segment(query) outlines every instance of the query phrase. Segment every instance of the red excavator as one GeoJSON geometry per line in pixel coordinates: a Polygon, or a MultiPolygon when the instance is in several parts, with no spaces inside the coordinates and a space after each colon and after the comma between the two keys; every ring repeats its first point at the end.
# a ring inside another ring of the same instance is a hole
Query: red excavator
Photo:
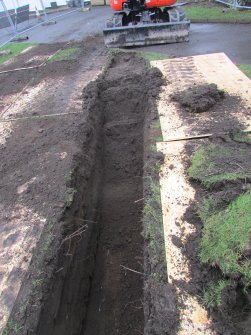
{"type": "Polygon", "coordinates": [[[115,12],[112,18],[107,21],[106,27],[103,31],[104,35],[105,44],[110,47],[117,47],[138,46],[167,43],[172,43],[188,41],[189,37],[189,31],[190,21],[187,20],[184,12],[180,5],[176,4],[176,0],[110,0],[110,6],[115,12]]]}

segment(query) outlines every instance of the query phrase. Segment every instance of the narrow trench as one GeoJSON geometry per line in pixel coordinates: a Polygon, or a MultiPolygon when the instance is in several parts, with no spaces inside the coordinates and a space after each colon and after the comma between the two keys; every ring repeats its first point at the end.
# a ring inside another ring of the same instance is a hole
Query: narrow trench
{"type": "Polygon", "coordinates": [[[142,234],[144,130],[150,84],[147,79],[148,70],[144,60],[130,54],[122,53],[115,56],[104,75],[95,82],[91,83],[84,93],[84,105],[88,116],[82,127],[81,136],[85,138],[82,145],[83,151],[78,159],[77,167],[72,187],[76,187],[78,196],[68,212],[64,223],[74,231],[78,228],[79,221],[73,218],[81,217],[89,222],[88,229],[80,240],[60,248],[56,269],[64,269],[55,273],[48,289],[49,294],[39,318],[38,326],[34,335],[111,335],[116,334],[127,335],[144,334],[144,324],[143,288],[144,284],[144,260],[143,256],[144,242],[142,234]],[[64,257],[70,251],[72,257],[64,257]]]}

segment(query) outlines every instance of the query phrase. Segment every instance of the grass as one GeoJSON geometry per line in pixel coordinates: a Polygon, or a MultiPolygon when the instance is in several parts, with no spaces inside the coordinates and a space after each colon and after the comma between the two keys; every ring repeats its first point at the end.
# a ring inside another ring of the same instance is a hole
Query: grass
{"type": "Polygon", "coordinates": [[[40,270],[40,271],[37,272],[36,276],[32,279],[32,283],[33,289],[35,289],[42,284],[43,280],[42,275],[43,277],[44,272],[40,270]]]}
{"type": "Polygon", "coordinates": [[[241,64],[238,65],[238,66],[241,71],[249,78],[251,78],[251,65],[241,64]]]}
{"type": "Polygon", "coordinates": [[[69,48],[65,49],[59,51],[55,54],[49,59],[50,62],[57,61],[61,61],[73,59],[76,54],[79,50],[79,48],[71,47],[73,48],[69,48]]]}
{"type": "Polygon", "coordinates": [[[139,52],[139,55],[150,62],[153,61],[157,60],[161,60],[169,58],[169,56],[165,54],[157,52],[146,52],[143,51],[139,52]]]}
{"type": "Polygon", "coordinates": [[[222,292],[226,286],[227,287],[231,282],[228,280],[219,280],[218,282],[214,283],[214,282],[210,284],[208,288],[204,293],[202,297],[202,303],[206,308],[211,309],[220,306],[222,301],[222,292]]]}
{"type": "Polygon", "coordinates": [[[12,58],[16,56],[26,49],[31,46],[34,46],[34,44],[28,43],[10,43],[4,46],[5,47],[0,48],[0,51],[9,50],[11,51],[11,54],[4,56],[0,57],[0,64],[1,64],[12,58]]]}
{"type": "Polygon", "coordinates": [[[159,120],[159,118],[157,119],[153,122],[152,126],[154,129],[158,129],[161,130],[160,118],[159,120]]]}
{"type": "Polygon", "coordinates": [[[245,133],[241,131],[235,131],[232,135],[233,140],[240,143],[251,143],[251,141],[250,134],[245,133]]]}
{"type": "Polygon", "coordinates": [[[10,319],[7,324],[3,332],[3,335],[16,334],[20,334],[20,332],[22,328],[22,326],[21,326],[12,320],[10,319]]]}
{"type": "Polygon", "coordinates": [[[189,167],[188,172],[189,177],[194,180],[200,181],[205,187],[209,188],[217,183],[229,181],[234,181],[247,178],[250,174],[250,171],[243,170],[243,167],[240,171],[240,165],[235,165],[235,158],[237,154],[236,161],[240,156],[244,157],[248,155],[248,153],[245,149],[241,149],[237,151],[233,148],[219,145],[211,144],[206,147],[202,147],[196,151],[192,158],[192,165],[189,167]]]}
{"type": "Polygon", "coordinates": [[[48,251],[52,243],[54,237],[51,232],[49,232],[47,237],[42,247],[42,252],[44,252],[48,251]]]}
{"type": "Polygon", "coordinates": [[[148,240],[152,249],[157,253],[158,253],[160,249],[159,242],[162,239],[164,244],[164,238],[163,224],[161,208],[161,199],[159,182],[151,179],[150,182],[151,195],[146,199],[145,204],[143,211],[143,217],[145,228],[144,233],[144,237],[148,240]]]}
{"type": "Polygon", "coordinates": [[[198,214],[202,221],[202,222],[206,222],[212,215],[217,213],[219,202],[218,200],[211,196],[207,198],[204,198],[199,206],[198,214]]]}
{"type": "Polygon", "coordinates": [[[243,22],[243,21],[251,23],[251,10],[241,10],[241,11],[233,9],[228,9],[227,11],[223,12],[224,7],[220,6],[217,6],[208,8],[204,6],[185,6],[184,8],[187,16],[191,21],[195,21],[198,20],[203,21],[207,21],[214,20],[220,22],[243,22]]]}
{"type": "Polygon", "coordinates": [[[202,240],[201,240],[199,256],[202,263],[207,263],[213,266],[217,265],[224,274],[234,278],[241,277],[241,280],[245,287],[251,286],[251,261],[245,257],[245,253],[250,250],[251,224],[251,191],[249,191],[238,197],[224,210],[205,219],[202,240]]]}
{"type": "Polygon", "coordinates": [[[74,199],[75,194],[77,193],[77,190],[73,188],[67,188],[65,199],[65,204],[66,208],[69,208],[71,205],[74,199]]]}

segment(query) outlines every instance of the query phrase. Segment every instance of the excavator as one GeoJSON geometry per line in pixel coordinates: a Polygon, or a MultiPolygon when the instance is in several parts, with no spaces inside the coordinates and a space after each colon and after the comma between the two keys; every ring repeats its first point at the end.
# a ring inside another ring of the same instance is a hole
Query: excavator
{"type": "Polygon", "coordinates": [[[107,21],[105,29],[103,31],[105,44],[109,47],[124,47],[171,43],[184,42],[189,40],[189,33],[190,21],[186,18],[185,13],[181,6],[175,2],[178,0],[110,0],[110,8],[115,11],[114,15],[107,21]]]}

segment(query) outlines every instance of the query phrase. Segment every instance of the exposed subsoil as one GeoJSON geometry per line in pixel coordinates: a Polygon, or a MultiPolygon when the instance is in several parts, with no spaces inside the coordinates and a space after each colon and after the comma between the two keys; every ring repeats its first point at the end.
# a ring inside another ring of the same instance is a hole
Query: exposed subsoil
{"type": "Polygon", "coordinates": [[[141,218],[142,212],[142,201],[134,203],[143,197],[143,132],[145,105],[147,91],[144,82],[144,76],[139,74],[145,71],[143,61],[129,55],[122,54],[117,56],[108,70],[103,81],[99,83],[100,101],[103,107],[104,126],[103,124],[103,171],[102,194],[100,209],[100,233],[96,258],[95,272],[92,282],[87,315],[82,334],[133,334],[142,332],[144,323],[143,302],[143,272],[143,243],[141,218]],[[124,266],[141,273],[135,273],[122,267],[124,266]]]}
{"type": "MultiPolygon", "coordinates": [[[[26,93],[21,94],[15,102],[16,96],[13,91],[19,94],[27,83],[26,73],[17,80],[14,73],[10,75],[12,84],[7,86],[5,81],[1,79],[1,87],[10,101],[10,105],[4,104],[4,110],[10,106],[9,111],[3,117],[26,117],[75,111],[81,113],[64,117],[30,120],[0,125],[10,128],[7,137],[1,146],[1,166],[0,170],[1,180],[0,191],[1,213],[1,233],[0,246],[1,269],[0,282],[1,293],[0,330],[4,323],[6,316],[12,310],[11,320],[16,319],[18,324],[25,324],[22,329],[23,333],[36,332],[36,326],[41,310],[41,304],[37,301],[43,301],[43,293],[49,290],[46,288],[56,270],[52,261],[68,252],[64,250],[57,256],[63,236],[72,232],[81,224],[76,213],[83,211],[82,204],[77,204],[71,216],[70,225],[66,213],[73,200],[75,192],[71,185],[70,181],[74,177],[78,156],[82,157],[81,150],[82,146],[88,144],[88,155],[84,156],[85,166],[80,173],[91,179],[91,167],[94,161],[92,153],[95,147],[96,136],[94,142],[89,140],[93,130],[87,125],[95,121],[90,121],[90,114],[81,108],[81,89],[100,72],[106,59],[101,37],[84,40],[85,55],[77,60],[73,71],[64,75],[64,71],[69,66],[68,62],[55,62],[48,67],[44,67],[44,83],[43,90],[36,90],[40,83],[30,83],[26,93]],[[52,69],[56,72],[59,82],[50,80],[52,69]],[[64,220],[68,223],[66,230],[64,228],[64,220]],[[45,284],[45,289],[41,287],[42,280],[45,284]],[[19,293],[20,283],[24,283],[19,293]]],[[[58,290],[62,290],[62,285],[65,275],[61,270],[58,283],[58,290]]],[[[96,202],[94,191],[88,202],[96,202]]],[[[65,269],[72,264],[68,255],[66,264],[65,269]]],[[[24,63],[20,62],[14,66],[22,67],[24,63]]],[[[33,76],[37,75],[37,70],[33,70],[33,76]]],[[[5,135],[4,131],[1,135],[1,141],[5,135]]],[[[90,213],[90,220],[95,221],[90,213]]],[[[30,59],[28,55],[26,60],[30,59]]]]}
{"type": "MultiPolygon", "coordinates": [[[[169,312],[176,317],[175,294],[167,283],[165,265],[156,263],[143,237],[142,214],[144,195],[148,192],[144,185],[144,164],[149,158],[146,145],[149,134],[145,118],[156,119],[156,101],[162,81],[160,73],[147,67],[145,61],[130,53],[119,53],[110,59],[104,74],[86,87],[83,93],[83,113],[64,118],[36,120],[31,127],[29,119],[20,123],[2,148],[2,169],[1,202],[6,210],[6,221],[2,227],[3,231],[11,231],[5,249],[7,255],[9,246],[14,246],[22,234],[35,238],[40,235],[39,241],[33,248],[33,256],[27,271],[15,268],[8,279],[22,277],[22,285],[10,316],[11,324],[19,327],[19,334],[53,335],[90,334],[142,334],[147,321],[147,334],[166,334],[166,329],[172,329],[177,318],[165,317],[169,312]],[[39,215],[36,222],[27,220],[27,226],[32,228],[22,232],[23,226],[18,229],[7,215],[11,207],[26,208],[39,215]],[[153,281],[152,271],[159,274],[161,281],[153,281]]],[[[78,58],[75,62],[59,62],[37,71],[40,80],[48,77],[53,69],[52,78],[57,79],[65,63],[65,79],[79,79],[79,69],[85,69],[78,58]]],[[[60,108],[60,97],[51,97],[38,108],[43,96],[33,105],[29,104],[29,115],[43,115],[57,112],[60,108]]],[[[6,94],[18,92],[30,77],[24,75],[22,85],[12,77],[13,85],[6,94]]],[[[96,61],[101,51],[90,40],[86,45],[96,61]]],[[[72,92],[63,85],[59,92],[66,95],[62,100],[66,102],[72,92]]],[[[13,301],[8,290],[4,292],[6,300],[13,301]]],[[[15,330],[8,327],[8,334],[15,334],[15,330]]],[[[19,250],[28,247],[24,241],[19,250]]],[[[151,177],[148,170],[147,178],[151,177]]]]}

